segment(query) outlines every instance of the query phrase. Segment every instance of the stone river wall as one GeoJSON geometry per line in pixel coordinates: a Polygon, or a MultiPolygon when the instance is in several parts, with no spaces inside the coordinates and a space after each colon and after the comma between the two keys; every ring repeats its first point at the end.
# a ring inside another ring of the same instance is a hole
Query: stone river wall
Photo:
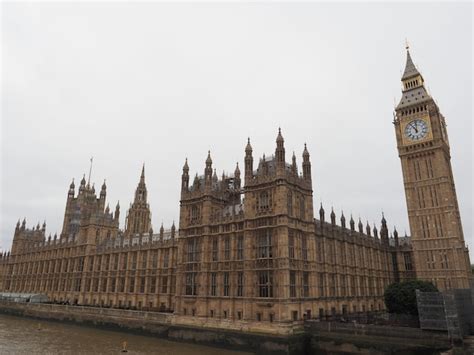
{"type": "Polygon", "coordinates": [[[332,322],[306,321],[303,327],[296,324],[282,325],[275,327],[253,324],[241,325],[236,330],[235,323],[229,322],[211,323],[198,320],[189,320],[193,317],[178,317],[169,313],[148,312],[105,308],[44,304],[17,303],[0,301],[0,313],[58,321],[63,321],[151,335],[177,341],[191,342],[232,349],[249,351],[260,354],[367,354],[375,355],[382,354],[437,354],[452,347],[447,332],[428,331],[415,328],[332,322]]]}
{"type": "Polygon", "coordinates": [[[57,321],[62,321],[93,326],[98,326],[110,329],[131,331],[136,333],[153,335],[171,340],[197,343],[238,350],[249,351],[261,354],[300,354],[306,352],[302,347],[307,343],[304,339],[304,334],[271,334],[262,332],[250,325],[244,330],[238,330],[223,326],[219,328],[212,328],[210,323],[206,327],[196,324],[188,324],[172,314],[168,313],[150,312],[91,307],[45,304],[19,303],[0,301],[0,313],[57,321]]]}

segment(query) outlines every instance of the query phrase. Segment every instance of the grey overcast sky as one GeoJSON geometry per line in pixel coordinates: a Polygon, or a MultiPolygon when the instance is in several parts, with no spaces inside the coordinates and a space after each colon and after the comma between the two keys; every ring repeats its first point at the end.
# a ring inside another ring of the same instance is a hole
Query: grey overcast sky
{"type": "Polygon", "coordinates": [[[409,231],[401,171],[392,121],[394,104],[401,96],[400,76],[406,60],[405,37],[409,40],[413,59],[425,78],[427,86],[447,119],[453,167],[466,241],[474,249],[472,218],[472,3],[289,3],[285,4],[207,3],[57,3],[8,3],[2,2],[1,214],[0,249],[9,250],[17,218],[26,217],[28,226],[47,220],[47,233],[60,232],[68,187],[73,177],[78,181],[88,172],[90,156],[94,156],[92,179],[98,186],[107,178],[107,199],[113,207],[119,199],[122,207],[121,227],[138,181],[142,163],[146,162],[146,178],[155,231],[162,222],[168,227],[179,215],[180,178],[184,161],[188,157],[191,173],[202,173],[208,149],[219,173],[233,171],[237,161],[242,165],[247,137],[251,138],[255,157],[274,152],[278,126],[282,127],[288,159],[295,150],[299,166],[305,141],[311,154],[315,211],[321,200],[328,211],[333,205],[339,218],[340,210],[379,225],[382,209],[391,227],[395,225],[402,234],[409,231]]]}

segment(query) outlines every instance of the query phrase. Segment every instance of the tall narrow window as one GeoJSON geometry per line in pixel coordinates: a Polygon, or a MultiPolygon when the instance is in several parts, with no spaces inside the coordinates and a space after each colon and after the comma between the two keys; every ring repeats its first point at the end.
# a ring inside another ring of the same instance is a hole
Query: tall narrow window
{"type": "Polygon", "coordinates": [[[266,271],[259,271],[258,274],[259,297],[273,297],[273,272],[268,270],[264,270],[266,271]]]}
{"type": "Polygon", "coordinates": [[[218,238],[216,237],[214,237],[212,241],[212,261],[218,261],[218,238]]]}
{"type": "Polygon", "coordinates": [[[257,242],[258,246],[257,253],[257,258],[272,258],[272,233],[271,235],[272,230],[268,228],[260,230],[258,230],[258,238],[257,242]]]}
{"type": "Polygon", "coordinates": [[[228,272],[224,272],[223,277],[223,296],[229,296],[230,294],[230,289],[229,274],[228,272]]]}
{"type": "Polygon", "coordinates": [[[300,198],[300,199],[299,203],[300,201],[300,218],[303,219],[305,218],[305,198],[302,194],[300,198]]]}
{"type": "Polygon", "coordinates": [[[290,297],[292,298],[296,297],[296,272],[294,271],[290,271],[290,297]]]}
{"type": "Polygon", "coordinates": [[[211,296],[216,296],[217,294],[217,274],[215,273],[211,273],[211,296]]]}
{"type": "Polygon", "coordinates": [[[264,191],[260,193],[258,200],[258,210],[261,211],[267,211],[270,207],[270,202],[269,193],[266,191],[264,191]]]}
{"type": "Polygon", "coordinates": [[[302,259],[306,261],[307,259],[308,261],[308,256],[307,239],[306,237],[303,233],[301,240],[302,255],[302,259]]]}
{"type": "Polygon", "coordinates": [[[185,289],[185,294],[188,295],[197,295],[197,294],[196,273],[192,272],[187,272],[185,278],[186,282],[185,289]]]}
{"type": "Polygon", "coordinates": [[[289,231],[288,242],[288,247],[289,257],[290,259],[294,259],[295,258],[294,251],[294,235],[293,230],[290,229],[289,231]]]}
{"type": "Polygon", "coordinates": [[[168,291],[168,278],[167,276],[163,276],[162,279],[161,288],[161,292],[163,293],[167,293],[168,291]]]}
{"type": "Polygon", "coordinates": [[[325,282],[324,273],[319,273],[319,296],[321,297],[325,297],[325,282]]]}
{"type": "Polygon", "coordinates": [[[228,236],[226,236],[224,240],[224,259],[226,260],[230,260],[231,249],[230,246],[230,237],[228,236]]]}
{"type": "Polygon", "coordinates": [[[288,215],[291,216],[293,215],[293,195],[291,191],[288,191],[287,196],[287,205],[288,215]]]}
{"type": "Polygon", "coordinates": [[[163,266],[164,268],[168,268],[169,264],[169,249],[164,249],[163,262],[163,266]]]}
{"type": "Polygon", "coordinates": [[[187,262],[193,262],[197,261],[197,243],[196,238],[192,238],[187,241],[187,262]]]}
{"type": "Polygon", "coordinates": [[[237,260],[243,260],[244,256],[244,240],[243,235],[239,235],[237,241],[237,260]]]}
{"type": "Polygon", "coordinates": [[[237,279],[237,295],[238,297],[242,297],[243,296],[244,278],[244,273],[242,272],[238,272],[237,279]]]}
{"type": "Polygon", "coordinates": [[[309,297],[309,272],[303,272],[303,297],[309,297]]]}

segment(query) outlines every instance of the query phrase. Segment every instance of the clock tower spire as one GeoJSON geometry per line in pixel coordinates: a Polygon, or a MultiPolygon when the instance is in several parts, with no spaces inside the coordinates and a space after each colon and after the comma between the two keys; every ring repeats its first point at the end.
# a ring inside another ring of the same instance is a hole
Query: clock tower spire
{"type": "Polygon", "coordinates": [[[434,283],[441,290],[456,288],[468,288],[472,277],[468,251],[465,244],[451,165],[450,150],[445,120],[437,105],[425,89],[423,77],[414,64],[407,45],[407,56],[405,69],[401,79],[402,83],[402,97],[395,111],[394,122],[398,151],[401,162],[407,205],[417,277],[434,283]]]}

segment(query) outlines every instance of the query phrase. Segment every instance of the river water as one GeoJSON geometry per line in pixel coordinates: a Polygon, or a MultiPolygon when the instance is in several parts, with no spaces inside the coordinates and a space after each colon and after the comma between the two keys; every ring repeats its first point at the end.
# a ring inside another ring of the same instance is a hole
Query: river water
{"type": "Polygon", "coordinates": [[[199,345],[169,341],[151,336],[145,336],[129,334],[125,332],[106,330],[84,326],[10,316],[0,314],[0,354],[126,354],[121,352],[123,342],[127,342],[127,354],[188,355],[192,354],[207,355],[244,355],[249,353],[235,351],[199,345]]]}

